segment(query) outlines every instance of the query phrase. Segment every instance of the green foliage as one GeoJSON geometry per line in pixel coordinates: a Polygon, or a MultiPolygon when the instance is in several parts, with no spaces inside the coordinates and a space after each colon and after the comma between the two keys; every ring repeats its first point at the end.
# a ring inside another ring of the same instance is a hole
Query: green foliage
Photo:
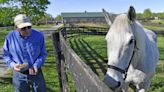
{"type": "Polygon", "coordinates": [[[150,13],[152,12],[148,9],[149,10],[145,10],[144,13],[137,13],[137,19],[141,19],[154,17],[158,17],[160,20],[160,18],[164,18],[164,12],[154,13],[150,13]]]}
{"type": "Polygon", "coordinates": [[[1,26],[12,25],[13,23],[13,19],[15,15],[19,13],[19,9],[16,7],[1,7],[0,10],[0,24],[1,26]]]}
{"type": "Polygon", "coordinates": [[[142,13],[137,13],[137,19],[143,19],[144,18],[142,13]]]}
{"type": "Polygon", "coordinates": [[[151,18],[152,14],[150,9],[145,9],[143,14],[144,18],[151,18]]]}
{"type": "Polygon", "coordinates": [[[9,25],[13,24],[13,17],[15,17],[15,15],[22,13],[28,15],[32,20],[34,24],[39,20],[48,15],[45,12],[48,7],[46,6],[50,4],[51,3],[47,0],[1,0],[0,2],[0,6],[3,6],[0,9],[0,19],[1,23],[0,24],[6,25],[7,24],[11,24],[9,25]]]}
{"type": "Polygon", "coordinates": [[[8,32],[9,31],[4,30],[0,30],[0,48],[3,44],[6,36],[8,32]]]}
{"type": "Polygon", "coordinates": [[[0,86],[1,92],[13,92],[14,89],[12,85],[12,81],[11,77],[4,77],[2,78],[1,76],[0,81],[0,86]]]}
{"type": "Polygon", "coordinates": [[[3,4],[9,1],[10,0],[0,0],[0,4],[3,4]]]}
{"type": "Polygon", "coordinates": [[[153,13],[153,16],[159,17],[160,18],[164,18],[164,12],[160,12],[158,13],[153,13]]]}
{"type": "Polygon", "coordinates": [[[61,21],[61,15],[57,15],[59,16],[55,17],[55,21],[61,21]]]}
{"type": "Polygon", "coordinates": [[[31,17],[34,22],[38,21],[41,17],[42,16],[46,15],[45,14],[44,12],[46,11],[48,3],[49,4],[51,3],[47,0],[18,0],[20,4],[22,12],[22,13],[26,14],[31,17]]]}

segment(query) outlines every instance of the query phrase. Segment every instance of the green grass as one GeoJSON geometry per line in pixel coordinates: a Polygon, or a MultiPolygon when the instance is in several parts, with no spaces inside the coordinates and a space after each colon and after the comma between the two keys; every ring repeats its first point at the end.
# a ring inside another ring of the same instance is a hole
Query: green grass
{"type": "Polygon", "coordinates": [[[147,26],[145,25],[144,27],[151,30],[160,31],[164,31],[164,27],[152,26],[147,26]]]}
{"type": "MultiPolygon", "coordinates": [[[[93,71],[98,74],[99,78],[102,80],[104,76],[105,69],[107,68],[106,65],[105,61],[107,60],[106,49],[106,42],[104,38],[104,36],[92,36],[88,35],[86,36],[82,36],[74,38],[69,38],[69,44],[75,51],[75,52],[79,54],[79,55],[83,60],[87,64],[91,64],[91,66],[90,66],[93,71]],[[86,49],[82,48],[84,47],[88,47],[86,49]],[[97,52],[97,54],[94,53],[97,52]],[[93,58],[94,57],[95,57],[97,58],[93,58]],[[97,62],[96,60],[97,59],[97,62]]],[[[53,50],[52,41],[50,37],[46,40],[46,47],[48,54],[45,65],[43,67],[43,72],[45,79],[48,91],[49,92],[60,92],[60,89],[58,77],[55,59],[53,50]]],[[[159,63],[157,67],[157,71],[155,76],[153,77],[151,85],[149,89],[149,92],[163,92],[164,88],[163,86],[164,80],[164,76],[163,78],[164,72],[164,37],[158,37],[158,46],[160,53],[160,59],[159,63]]],[[[13,88],[11,82],[11,77],[8,77],[4,78],[0,78],[0,89],[4,90],[2,91],[5,92],[13,92],[13,88]]],[[[6,35],[8,32],[9,31],[1,30],[0,31],[0,45],[1,47],[3,43],[6,35]]],[[[75,90],[71,74],[68,72],[69,76],[68,74],[70,88],[70,92],[75,92],[75,90]]]]}
{"type": "MultiPolygon", "coordinates": [[[[11,80],[12,82],[11,77],[3,77],[5,78],[0,78],[0,89],[4,91],[2,92],[12,92],[13,90],[13,86],[11,84],[11,80]]],[[[7,35],[8,31],[4,30],[0,30],[0,48],[1,48],[4,42],[5,36],[7,35]]]]}
{"type": "Polygon", "coordinates": [[[160,24],[164,24],[164,20],[151,20],[152,23],[160,24]]]}
{"type": "Polygon", "coordinates": [[[69,39],[69,44],[74,50],[81,58],[86,64],[90,65],[91,69],[98,75],[101,75],[98,77],[102,80],[104,75],[106,71],[105,69],[106,65],[104,61],[105,61],[107,56],[106,55],[106,48],[105,41],[103,36],[82,36],[78,37],[74,37],[69,39]]]}
{"type": "Polygon", "coordinates": [[[54,55],[53,46],[52,42],[53,43],[51,39],[51,37],[49,37],[46,41],[46,47],[48,54],[47,59],[46,57],[46,62],[43,67],[43,73],[45,78],[46,84],[48,91],[49,92],[60,92],[60,89],[58,77],[57,69],[55,56],[54,55]]]}
{"type": "Polygon", "coordinates": [[[0,48],[3,44],[5,39],[5,37],[9,31],[4,30],[0,30],[0,48]]]}
{"type": "MultiPolygon", "coordinates": [[[[106,45],[105,36],[101,36],[81,35],[81,36],[69,38],[68,40],[69,44],[74,50],[81,58],[84,62],[90,66],[92,70],[96,73],[101,80],[104,78],[104,69],[107,69],[105,61],[107,60],[106,49],[106,45]],[[98,54],[97,56],[95,53],[95,51],[98,54]],[[96,58],[96,59],[94,58],[95,56],[96,58]],[[96,60],[97,58],[97,62],[96,60]]],[[[148,92],[164,92],[164,86],[163,88],[164,82],[164,49],[164,37],[160,36],[159,38],[158,36],[158,46],[160,55],[159,60],[159,62],[156,69],[156,73],[151,82],[151,85],[148,92]]]]}
{"type": "Polygon", "coordinates": [[[49,24],[47,25],[38,25],[40,26],[33,25],[33,28],[36,29],[40,30],[47,29],[48,29],[54,26],[54,24],[49,24]]]}

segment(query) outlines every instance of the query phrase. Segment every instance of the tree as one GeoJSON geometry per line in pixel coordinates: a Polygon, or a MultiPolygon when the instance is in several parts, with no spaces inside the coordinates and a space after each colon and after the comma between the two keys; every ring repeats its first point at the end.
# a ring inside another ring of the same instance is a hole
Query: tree
{"type": "Polygon", "coordinates": [[[143,14],[144,18],[146,18],[147,19],[152,17],[152,14],[150,9],[145,9],[143,14]]]}
{"type": "Polygon", "coordinates": [[[156,16],[162,19],[164,19],[164,12],[160,12],[162,13],[156,13],[156,16]]]}
{"type": "Polygon", "coordinates": [[[44,16],[41,17],[36,23],[36,25],[43,24],[48,24],[48,20],[49,21],[53,22],[54,21],[54,17],[53,19],[52,15],[45,13],[44,16]]]}
{"type": "Polygon", "coordinates": [[[35,22],[36,23],[38,19],[39,19],[46,14],[45,13],[45,12],[47,8],[47,5],[51,3],[47,0],[18,0],[20,1],[20,5],[23,13],[24,13],[31,17],[34,23],[35,22]]]}
{"type": "Polygon", "coordinates": [[[137,19],[143,19],[144,18],[142,13],[137,13],[137,19]]]}
{"type": "Polygon", "coordinates": [[[34,24],[35,23],[39,20],[39,19],[45,15],[45,12],[48,7],[46,6],[50,4],[51,3],[47,0],[0,0],[0,6],[2,5],[6,5],[12,7],[19,7],[19,13],[22,13],[27,15],[30,16],[34,24]]]}
{"type": "Polygon", "coordinates": [[[18,14],[20,10],[16,7],[1,7],[0,10],[0,22],[1,26],[2,26],[12,25],[13,23],[13,19],[15,15],[16,17],[17,12],[18,14]]]}
{"type": "Polygon", "coordinates": [[[57,15],[57,17],[55,17],[55,21],[61,21],[61,15],[57,15]]]}

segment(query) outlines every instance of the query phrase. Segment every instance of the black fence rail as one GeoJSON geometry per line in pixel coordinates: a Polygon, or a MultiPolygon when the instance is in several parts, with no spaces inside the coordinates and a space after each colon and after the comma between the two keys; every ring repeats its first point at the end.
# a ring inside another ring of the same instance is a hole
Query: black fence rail
{"type": "Polygon", "coordinates": [[[107,32],[109,28],[103,27],[90,27],[84,26],[78,27],[79,26],[75,27],[64,27],[64,30],[66,30],[66,33],[64,34],[69,34],[69,36],[76,35],[74,34],[82,35],[80,34],[93,35],[105,35],[107,32]]]}
{"type": "Polygon", "coordinates": [[[157,35],[160,35],[164,36],[164,31],[160,30],[162,31],[157,30],[159,31],[153,30],[157,35]]]}
{"type": "MultiPolygon", "coordinates": [[[[91,27],[87,26],[89,27],[85,26],[80,26],[82,27],[78,26],[80,27],[76,26],[78,27],[73,26],[75,27],[64,27],[64,30],[66,30],[65,33],[66,38],[70,36],[79,35],[85,34],[86,35],[106,35],[109,29],[110,28],[104,27],[91,27]]],[[[164,36],[164,30],[151,30],[154,31],[157,35],[161,35],[164,36]]]]}

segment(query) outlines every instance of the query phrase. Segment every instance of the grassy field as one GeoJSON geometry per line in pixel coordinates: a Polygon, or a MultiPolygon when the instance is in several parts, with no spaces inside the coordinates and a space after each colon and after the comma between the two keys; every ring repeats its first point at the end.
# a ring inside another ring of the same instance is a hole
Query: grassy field
{"type": "Polygon", "coordinates": [[[151,30],[160,31],[164,31],[164,27],[152,26],[147,26],[145,25],[144,27],[151,30]]]}
{"type": "Polygon", "coordinates": [[[151,20],[150,22],[158,24],[164,24],[164,20],[151,20]]]}
{"type": "Polygon", "coordinates": [[[5,37],[8,32],[9,31],[4,30],[0,30],[0,47],[3,45],[5,37]]]}
{"type": "MultiPolygon", "coordinates": [[[[79,23],[74,25],[81,26],[94,27],[103,27],[107,28],[110,27],[106,24],[102,24],[88,23],[79,23]]],[[[164,27],[156,26],[151,26],[153,25],[147,26],[149,25],[143,25],[144,27],[151,30],[160,31],[164,31],[164,27]]],[[[160,23],[164,24],[164,21],[156,20],[150,22],[155,23],[162,22],[160,23]]],[[[141,22],[141,24],[142,24],[142,23],[141,22]]]]}
{"type": "Polygon", "coordinates": [[[48,29],[54,26],[54,24],[51,24],[47,25],[40,25],[38,26],[34,25],[33,28],[39,30],[41,30],[48,29]]]}
{"type": "MultiPolygon", "coordinates": [[[[53,49],[53,46],[52,41],[50,36],[48,39],[47,37],[46,44],[46,48],[48,53],[48,57],[47,55],[45,66],[44,64],[42,71],[43,69],[43,72],[45,79],[48,92],[60,92],[60,89],[58,77],[55,60],[53,49]]],[[[0,80],[0,90],[1,88],[0,92],[14,92],[14,90],[12,86],[12,82],[11,75],[10,73],[9,77],[1,77],[0,80]]],[[[3,43],[6,35],[9,32],[4,30],[2,31],[1,29],[0,33],[1,37],[0,35],[0,45],[1,47],[3,43]]]]}
{"type": "MultiPolygon", "coordinates": [[[[107,58],[106,49],[106,42],[104,38],[104,36],[100,36],[82,35],[84,36],[69,38],[68,40],[69,44],[74,50],[82,59],[85,63],[89,65],[94,72],[98,75],[101,80],[104,78],[104,74],[105,74],[107,68],[106,65],[107,58]]],[[[156,73],[151,82],[151,85],[149,89],[149,92],[164,92],[164,59],[164,37],[158,37],[158,46],[160,54],[159,61],[156,71],[156,73]]]]}
{"type": "MultiPolygon", "coordinates": [[[[70,45],[75,51],[75,52],[79,54],[79,55],[83,60],[86,64],[90,65],[91,69],[98,75],[101,80],[103,79],[107,68],[106,65],[107,60],[106,49],[106,42],[104,38],[104,36],[92,36],[88,35],[86,36],[82,36],[74,38],[71,38],[68,40],[70,45]]],[[[60,92],[60,89],[58,77],[56,66],[56,62],[55,64],[56,58],[55,60],[53,49],[51,37],[49,37],[46,41],[46,48],[48,52],[48,56],[46,60],[46,62],[43,68],[43,73],[45,78],[48,91],[49,92],[60,92]]],[[[158,46],[160,53],[160,60],[158,64],[156,75],[153,77],[151,85],[149,89],[149,92],[164,92],[164,86],[163,88],[164,82],[164,42],[164,37],[158,37],[158,46]]],[[[0,80],[0,92],[13,92],[13,88],[11,82],[12,84],[11,76],[7,77],[1,77],[0,80]]],[[[6,35],[8,32],[9,31],[1,30],[0,31],[0,45],[1,47],[3,43],[6,35]]],[[[74,81],[70,80],[71,77],[69,73],[69,77],[70,87],[70,92],[75,92],[75,90],[73,86],[73,82],[74,81]]]]}

